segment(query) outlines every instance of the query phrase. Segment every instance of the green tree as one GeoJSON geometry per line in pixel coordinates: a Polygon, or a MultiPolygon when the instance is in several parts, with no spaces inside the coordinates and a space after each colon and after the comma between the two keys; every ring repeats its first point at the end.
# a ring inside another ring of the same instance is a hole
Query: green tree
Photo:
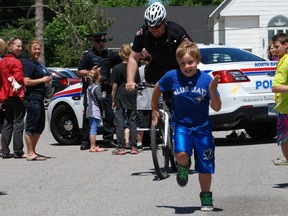
{"type": "MultiPolygon", "coordinates": [[[[91,45],[88,39],[91,34],[107,30],[113,22],[113,20],[107,16],[101,8],[106,7],[131,6],[143,6],[148,4],[149,0],[62,0],[44,0],[44,15],[45,19],[44,28],[44,34],[45,56],[47,66],[59,66],[64,67],[77,65],[82,55],[83,51],[88,49],[91,45]]],[[[17,35],[23,40],[24,48],[31,39],[35,38],[35,0],[0,0],[0,37],[6,40],[12,36],[17,35]]],[[[27,56],[27,53],[23,52],[23,57],[27,56]]]]}
{"type": "Polygon", "coordinates": [[[20,0],[22,1],[14,0],[3,0],[1,1],[0,2],[0,36],[4,39],[6,40],[15,35],[19,36],[21,39],[32,36],[30,31],[26,29],[28,29],[33,26],[34,22],[30,19],[34,17],[31,6],[34,4],[34,0],[20,0]]]}
{"type": "Polygon", "coordinates": [[[110,27],[113,22],[113,20],[108,17],[101,8],[111,6],[109,7],[124,6],[137,6],[147,4],[148,0],[102,0],[98,1],[88,0],[49,0],[49,4],[47,5],[47,9],[52,11],[56,14],[51,21],[45,25],[45,42],[46,62],[51,66],[60,66],[65,67],[77,65],[84,50],[87,50],[91,45],[88,39],[94,33],[105,31],[110,27]]]}
{"type": "Polygon", "coordinates": [[[110,26],[113,20],[106,17],[102,9],[97,8],[92,1],[86,1],[78,0],[70,1],[62,0],[60,4],[59,1],[51,0],[49,5],[45,6],[50,10],[54,12],[55,16],[51,22],[46,23],[44,32],[45,38],[46,61],[49,62],[49,66],[60,66],[64,67],[77,65],[84,49],[85,51],[90,45],[87,39],[94,33],[104,31],[110,26]]]}
{"type": "Polygon", "coordinates": [[[97,2],[97,6],[102,7],[131,7],[140,6],[144,6],[149,4],[149,0],[100,0],[98,1],[97,2]]]}
{"type": "Polygon", "coordinates": [[[162,0],[163,4],[171,6],[190,6],[207,5],[219,5],[224,0],[162,0]]]}

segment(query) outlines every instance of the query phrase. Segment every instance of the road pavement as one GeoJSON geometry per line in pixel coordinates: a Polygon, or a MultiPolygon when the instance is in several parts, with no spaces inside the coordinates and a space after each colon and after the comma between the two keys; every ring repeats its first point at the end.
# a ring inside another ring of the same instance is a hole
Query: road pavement
{"type": "Polygon", "coordinates": [[[20,159],[0,159],[0,216],[7,216],[81,216],[112,216],[116,215],[123,216],[191,215],[252,216],[281,216],[288,215],[288,189],[287,166],[275,166],[271,160],[282,155],[280,148],[275,144],[275,140],[260,143],[249,140],[228,140],[224,138],[227,133],[219,132],[214,133],[216,146],[216,172],[213,178],[212,190],[214,195],[215,212],[207,213],[200,212],[199,192],[200,193],[197,174],[190,174],[188,185],[182,189],[177,185],[174,172],[167,179],[159,181],[155,176],[150,149],[146,149],[138,155],[113,156],[110,149],[103,153],[91,153],[79,150],[79,145],[58,145],[46,127],[37,147],[39,153],[51,157],[45,161],[28,161],[20,159]]]}

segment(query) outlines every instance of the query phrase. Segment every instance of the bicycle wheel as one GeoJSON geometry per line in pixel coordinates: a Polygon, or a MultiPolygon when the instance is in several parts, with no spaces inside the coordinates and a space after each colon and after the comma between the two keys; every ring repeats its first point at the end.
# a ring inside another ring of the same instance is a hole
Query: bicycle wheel
{"type": "Polygon", "coordinates": [[[178,163],[175,159],[173,154],[172,153],[171,151],[170,154],[170,159],[171,167],[174,172],[177,172],[177,169],[178,163]]]}
{"type": "Polygon", "coordinates": [[[163,122],[160,117],[156,126],[152,125],[151,128],[151,147],[152,157],[155,169],[157,175],[160,179],[164,179],[168,177],[169,161],[171,151],[165,145],[164,140],[165,134],[164,136],[164,132],[163,122]]]}
{"type": "Polygon", "coordinates": [[[170,150],[170,159],[171,167],[174,172],[177,172],[177,169],[178,163],[174,156],[174,142],[172,136],[173,132],[172,128],[170,134],[170,139],[171,141],[169,146],[170,150]]]}

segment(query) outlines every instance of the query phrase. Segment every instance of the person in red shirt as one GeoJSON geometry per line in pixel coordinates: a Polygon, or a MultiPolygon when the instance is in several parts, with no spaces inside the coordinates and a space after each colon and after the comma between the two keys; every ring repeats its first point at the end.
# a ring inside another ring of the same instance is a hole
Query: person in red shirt
{"type": "Polygon", "coordinates": [[[3,126],[1,139],[2,151],[2,159],[9,158],[26,158],[26,155],[23,150],[24,145],[23,142],[24,118],[25,114],[25,107],[23,102],[24,92],[23,67],[21,62],[18,58],[22,50],[22,41],[17,37],[12,37],[7,43],[7,48],[8,52],[1,61],[0,66],[0,102],[2,102],[5,108],[5,113],[4,122],[3,126]],[[13,134],[13,156],[10,153],[9,145],[12,139],[13,134]]]}

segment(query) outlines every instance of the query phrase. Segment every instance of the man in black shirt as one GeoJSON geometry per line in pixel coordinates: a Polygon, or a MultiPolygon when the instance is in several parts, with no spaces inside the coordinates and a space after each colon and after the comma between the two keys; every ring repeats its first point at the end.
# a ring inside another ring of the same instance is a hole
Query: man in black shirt
{"type": "Polygon", "coordinates": [[[159,2],[155,2],[146,9],[144,16],[145,20],[145,24],[139,29],[135,35],[131,53],[128,60],[127,73],[127,81],[126,88],[129,90],[135,89],[136,84],[134,81],[135,74],[137,70],[141,54],[144,47],[148,52],[151,55],[152,59],[145,69],[145,80],[149,83],[156,83],[167,71],[176,68],[180,68],[176,60],[176,50],[179,44],[183,41],[187,40],[192,41],[185,29],[174,22],[166,20],[166,11],[163,5],[159,2]]]}
{"type": "MultiPolygon", "coordinates": [[[[92,36],[91,39],[93,44],[93,48],[85,52],[78,66],[78,73],[82,78],[83,87],[82,88],[82,93],[86,94],[86,90],[89,85],[89,83],[86,78],[86,76],[92,68],[101,67],[101,85],[102,91],[106,93],[106,97],[103,101],[103,107],[105,115],[104,114],[103,121],[104,132],[103,135],[104,143],[104,147],[114,147],[113,136],[115,131],[114,120],[114,113],[112,108],[110,76],[111,68],[118,64],[122,62],[121,58],[119,57],[118,53],[112,51],[105,48],[106,39],[105,37],[106,33],[99,33],[92,36]]],[[[90,149],[89,138],[89,121],[86,117],[86,109],[87,107],[86,96],[84,98],[84,108],[83,125],[81,133],[82,137],[80,150],[90,149]]]]}

